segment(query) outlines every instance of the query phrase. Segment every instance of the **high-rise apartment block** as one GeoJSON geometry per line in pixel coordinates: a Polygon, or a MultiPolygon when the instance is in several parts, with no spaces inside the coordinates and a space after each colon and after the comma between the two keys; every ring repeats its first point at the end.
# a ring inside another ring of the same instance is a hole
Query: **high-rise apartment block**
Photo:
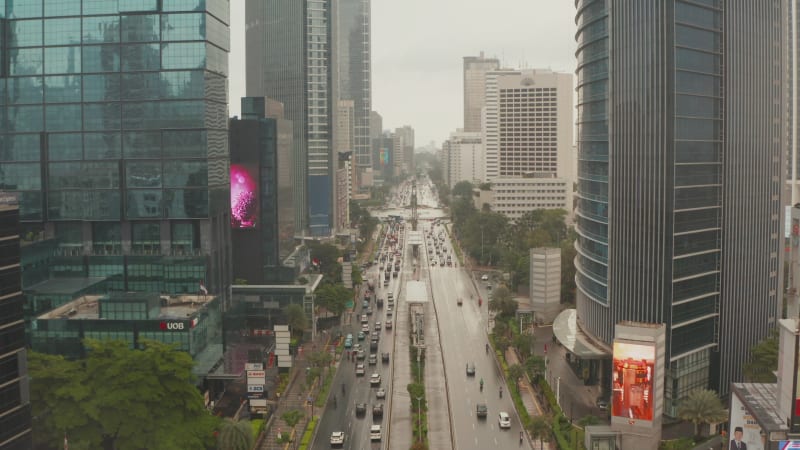
{"type": "Polygon", "coordinates": [[[15,196],[0,191],[0,312],[0,337],[0,381],[2,385],[3,401],[0,405],[0,450],[27,450],[32,448],[31,417],[30,399],[26,357],[25,325],[23,318],[23,306],[25,301],[21,286],[20,244],[21,230],[19,220],[19,207],[15,196]]]}
{"type": "Polygon", "coordinates": [[[783,270],[782,198],[785,176],[785,6],[781,0],[749,2],[645,0],[620,4],[600,0],[578,2],[578,189],[576,259],[577,317],[583,333],[598,345],[610,349],[618,321],[666,323],[666,374],[665,391],[665,414],[675,416],[679,400],[694,390],[710,387],[725,395],[731,383],[742,379],[742,369],[753,345],[765,337],[780,317],[783,270]]]}
{"type": "Polygon", "coordinates": [[[484,164],[485,159],[481,133],[477,132],[467,132],[460,130],[450,134],[450,138],[442,144],[442,161],[444,182],[452,188],[457,182],[466,181],[475,184],[481,183],[485,179],[484,164]]]}
{"type": "Polygon", "coordinates": [[[414,130],[410,125],[406,125],[396,129],[393,136],[394,140],[394,150],[395,175],[400,177],[403,173],[410,175],[414,173],[414,157],[415,135],[414,130]]]}
{"type": "Polygon", "coordinates": [[[331,0],[267,0],[246,2],[246,90],[248,96],[266,96],[284,103],[286,118],[294,124],[295,168],[295,200],[298,207],[296,221],[300,233],[307,231],[314,236],[331,236],[333,226],[334,188],[336,114],[338,107],[338,72],[336,64],[336,2],[331,0]]]}
{"type": "Polygon", "coordinates": [[[361,179],[365,171],[371,168],[371,107],[371,0],[339,0],[338,7],[337,56],[339,68],[339,99],[353,101],[353,156],[352,160],[360,188],[362,184],[361,179]]]}
{"type": "Polygon", "coordinates": [[[557,247],[553,248],[543,248],[530,248],[530,297],[536,321],[540,323],[551,323],[560,311],[561,287],[561,249],[557,247]]]}
{"type": "Polygon", "coordinates": [[[470,56],[463,58],[464,116],[464,126],[463,130],[466,132],[477,132],[481,131],[482,122],[481,119],[482,109],[485,104],[485,80],[487,72],[499,69],[500,63],[498,59],[494,58],[485,58],[482,51],[478,57],[470,56]]]}
{"type": "Polygon", "coordinates": [[[208,290],[226,296],[230,282],[227,74],[229,42],[229,0],[55,1],[28,0],[0,2],[0,118],[0,187],[18,194],[23,228],[57,240],[58,263],[49,267],[54,275],[105,278],[109,289],[174,293],[196,293],[202,281],[208,290]]]}

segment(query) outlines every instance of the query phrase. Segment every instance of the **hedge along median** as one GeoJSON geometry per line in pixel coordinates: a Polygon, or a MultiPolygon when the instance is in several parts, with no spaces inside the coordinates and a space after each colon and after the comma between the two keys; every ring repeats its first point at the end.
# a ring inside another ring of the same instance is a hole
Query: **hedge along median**
{"type": "Polygon", "coordinates": [[[425,391],[423,371],[424,371],[424,356],[421,355],[418,363],[417,358],[418,347],[410,346],[410,367],[412,376],[415,381],[407,385],[407,390],[411,398],[412,434],[412,438],[415,442],[413,449],[418,450],[424,450],[428,449],[427,400],[425,397],[425,391]]]}

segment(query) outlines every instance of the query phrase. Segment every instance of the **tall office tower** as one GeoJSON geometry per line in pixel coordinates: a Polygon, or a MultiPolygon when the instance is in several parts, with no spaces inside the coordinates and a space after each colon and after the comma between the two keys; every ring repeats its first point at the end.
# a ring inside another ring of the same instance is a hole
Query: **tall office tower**
{"type": "Polygon", "coordinates": [[[336,68],[336,0],[248,0],[245,5],[246,17],[246,96],[265,96],[284,103],[286,118],[294,124],[295,166],[295,187],[297,211],[296,223],[299,233],[309,232],[312,236],[330,236],[332,231],[335,182],[334,177],[335,117],[338,106],[338,72],[336,68]]]}
{"type": "Polygon", "coordinates": [[[484,128],[486,155],[486,176],[489,181],[496,178],[519,177],[527,176],[568,178],[571,173],[571,155],[573,132],[573,78],[571,74],[535,69],[536,70],[492,71],[486,73],[486,105],[484,115],[484,128]]]}
{"type": "Polygon", "coordinates": [[[59,262],[50,271],[73,277],[105,277],[111,290],[196,294],[202,281],[208,290],[227,297],[230,280],[230,228],[227,117],[227,62],[229,46],[229,0],[65,1],[3,1],[0,52],[0,114],[4,119],[0,132],[0,188],[18,192],[24,230],[41,230],[58,241],[59,262]]]}
{"type": "Polygon", "coordinates": [[[480,183],[484,180],[484,163],[485,159],[481,133],[458,130],[450,134],[450,138],[442,144],[442,152],[443,174],[445,182],[451,188],[460,181],[468,181],[473,184],[480,183]]]}
{"type": "Polygon", "coordinates": [[[383,121],[382,117],[379,113],[375,111],[371,111],[370,116],[370,135],[371,139],[381,139],[383,135],[383,121]]]}
{"type": "Polygon", "coordinates": [[[352,100],[354,104],[354,116],[353,161],[359,184],[365,170],[371,168],[371,66],[371,0],[339,0],[338,5],[337,56],[339,68],[339,97],[343,100],[352,100]]]}
{"type": "Polygon", "coordinates": [[[406,125],[396,129],[394,134],[395,142],[395,163],[399,169],[399,174],[404,172],[409,175],[414,173],[414,159],[415,137],[414,129],[410,125],[406,125]]]}
{"type": "Polygon", "coordinates": [[[25,330],[23,311],[24,298],[21,287],[20,238],[19,207],[15,196],[0,191],[0,312],[0,334],[3,338],[0,348],[0,378],[3,384],[3,396],[5,400],[0,405],[0,450],[28,450],[32,448],[30,397],[28,383],[25,330]]]}
{"type": "Polygon", "coordinates": [[[781,0],[750,2],[647,0],[632,2],[578,1],[578,123],[577,290],[577,321],[585,333],[607,351],[614,339],[614,325],[621,321],[664,323],[667,328],[665,414],[675,416],[678,401],[693,390],[710,387],[725,395],[732,381],[742,380],[742,368],[752,346],[766,336],[780,315],[782,280],[781,194],[785,177],[784,52],[787,47],[782,31],[786,13],[781,0]]]}
{"type": "Polygon", "coordinates": [[[481,111],[485,104],[485,85],[486,73],[490,71],[498,70],[500,66],[499,60],[495,58],[485,58],[482,51],[479,57],[469,56],[463,58],[464,114],[464,132],[477,132],[481,131],[482,122],[481,117],[481,111]]]}
{"type": "MultiPolygon", "coordinates": [[[[788,57],[787,61],[788,67],[788,90],[787,95],[788,99],[787,110],[787,194],[784,202],[790,207],[800,202],[800,115],[797,110],[800,104],[797,94],[800,90],[800,58],[800,16],[798,10],[800,3],[796,0],[787,0],[788,11],[786,15],[788,28],[788,57]]],[[[797,293],[800,281],[797,285],[791,286],[797,293]]]]}

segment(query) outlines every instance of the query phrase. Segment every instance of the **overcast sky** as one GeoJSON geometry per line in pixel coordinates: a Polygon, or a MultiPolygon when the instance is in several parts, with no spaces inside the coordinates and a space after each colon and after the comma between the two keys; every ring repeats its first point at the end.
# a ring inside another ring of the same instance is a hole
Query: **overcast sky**
{"type": "MultiPolygon", "coordinates": [[[[463,105],[462,56],[478,55],[482,49],[487,56],[496,56],[508,67],[546,68],[573,73],[575,68],[575,47],[574,0],[372,0],[373,109],[382,115],[385,130],[410,125],[416,130],[416,146],[422,146],[434,140],[439,145],[454,130],[463,126],[463,105]]],[[[244,26],[244,0],[232,0],[231,5],[230,115],[239,115],[239,98],[245,95],[244,26]]]]}

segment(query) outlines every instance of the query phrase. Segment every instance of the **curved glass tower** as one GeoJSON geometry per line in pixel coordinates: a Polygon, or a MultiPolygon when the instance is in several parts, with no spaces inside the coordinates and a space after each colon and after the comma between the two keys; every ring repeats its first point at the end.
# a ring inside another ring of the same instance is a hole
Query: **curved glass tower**
{"type": "Polygon", "coordinates": [[[624,320],[667,324],[666,415],[674,415],[677,401],[693,390],[709,387],[725,394],[731,381],[739,381],[750,347],[762,339],[780,316],[781,263],[781,186],[783,178],[785,60],[782,1],[743,2],[662,0],[577,0],[578,79],[578,190],[576,258],[577,310],[581,330],[606,346],[614,340],[614,324],[624,320]]]}

